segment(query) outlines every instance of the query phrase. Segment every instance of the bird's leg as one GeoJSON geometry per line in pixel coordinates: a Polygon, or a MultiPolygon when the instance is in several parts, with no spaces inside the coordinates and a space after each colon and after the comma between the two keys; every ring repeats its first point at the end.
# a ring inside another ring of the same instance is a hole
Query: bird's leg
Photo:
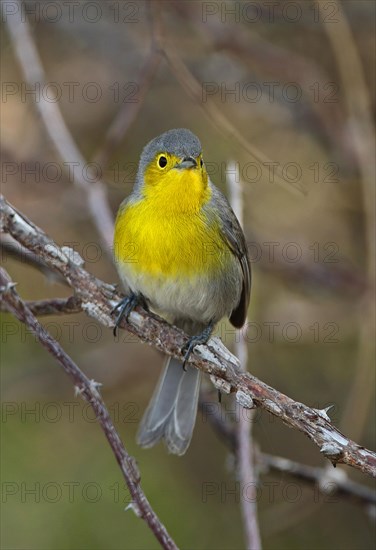
{"type": "Polygon", "coordinates": [[[142,294],[137,294],[132,292],[129,296],[127,296],[120,301],[113,309],[110,313],[114,313],[120,310],[119,314],[117,316],[115,321],[115,325],[113,331],[114,336],[116,337],[116,332],[119,325],[124,316],[127,322],[130,314],[134,310],[137,305],[142,305],[146,310],[148,309],[146,301],[142,294]]]}
{"type": "Polygon", "coordinates": [[[214,323],[210,322],[200,334],[192,336],[182,350],[182,353],[184,353],[183,366],[183,370],[186,370],[186,364],[188,360],[191,353],[196,345],[206,344],[210,338],[214,328],[214,323]]]}

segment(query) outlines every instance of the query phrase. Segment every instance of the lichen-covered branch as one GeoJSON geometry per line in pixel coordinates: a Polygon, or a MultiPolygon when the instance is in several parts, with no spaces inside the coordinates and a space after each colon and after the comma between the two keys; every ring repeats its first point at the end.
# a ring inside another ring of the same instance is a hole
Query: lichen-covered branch
{"type": "MultiPolygon", "coordinates": [[[[207,345],[196,347],[189,360],[192,365],[209,375],[215,386],[225,392],[235,392],[237,401],[244,407],[260,407],[279,418],[289,426],[302,432],[319,448],[321,453],[334,464],[344,463],[376,478],[376,453],[365,448],[350,440],[332,425],[326,410],[318,410],[293,400],[250,374],[241,372],[238,361],[227,349],[218,338],[212,338],[207,345]]],[[[62,249],[55,243],[40,229],[14,208],[1,195],[0,200],[0,229],[4,232],[11,234],[16,241],[39,256],[49,267],[63,276],[81,301],[83,310],[100,323],[110,328],[114,326],[114,318],[111,313],[113,306],[122,298],[116,289],[91,275],[83,267],[78,255],[62,249]]],[[[188,336],[155,315],[139,307],[129,315],[129,322],[122,321],[121,326],[166,354],[182,359],[183,355],[181,350],[188,340],[188,336]]]]}

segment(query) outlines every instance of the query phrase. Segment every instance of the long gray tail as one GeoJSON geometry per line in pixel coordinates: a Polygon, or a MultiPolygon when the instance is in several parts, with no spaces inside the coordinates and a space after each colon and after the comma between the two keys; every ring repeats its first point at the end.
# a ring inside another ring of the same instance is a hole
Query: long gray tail
{"type": "Polygon", "coordinates": [[[185,454],[191,440],[196,418],[201,376],[200,371],[188,365],[185,372],[180,362],[173,358],[168,358],[167,363],[139,427],[137,438],[138,443],[144,447],[151,447],[163,438],[170,452],[179,455],[185,454]]]}

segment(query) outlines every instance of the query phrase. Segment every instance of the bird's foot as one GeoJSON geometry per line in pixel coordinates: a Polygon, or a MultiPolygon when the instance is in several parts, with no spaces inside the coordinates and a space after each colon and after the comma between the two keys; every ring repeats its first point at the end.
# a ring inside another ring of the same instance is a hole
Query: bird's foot
{"type": "Polygon", "coordinates": [[[214,327],[214,323],[210,322],[200,334],[192,336],[187,343],[182,349],[182,353],[184,353],[183,364],[183,370],[186,371],[186,364],[195,346],[202,344],[206,344],[210,338],[214,327]]]}
{"type": "Polygon", "coordinates": [[[137,305],[142,305],[146,310],[147,308],[146,299],[140,294],[132,293],[130,295],[125,297],[114,307],[111,313],[115,313],[119,311],[115,321],[115,325],[113,331],[114,336],[116,337],[117,328],[119,327],[121,321],[125,316],[127,322],[130,314],[134,310],[137,305]]]}

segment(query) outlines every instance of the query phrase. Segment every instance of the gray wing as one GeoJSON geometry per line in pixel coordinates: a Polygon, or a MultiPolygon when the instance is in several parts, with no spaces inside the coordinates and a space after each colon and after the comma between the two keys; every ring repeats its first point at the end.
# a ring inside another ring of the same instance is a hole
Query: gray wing
{"type": "Polygon", "coordinates": [[[239,303],[232,312],[230,318],[230,322],[237,328],[241,328],[245,322],[250,299],[251,283],[251,270],[244,233],[229,203],[223,194],[212,184],[212,197],[210,202],[214,201],[219,213],[219,219],[221,224],[222,236],[230,250],[239,261],[242,273],[242,290],[239,303]]]}

